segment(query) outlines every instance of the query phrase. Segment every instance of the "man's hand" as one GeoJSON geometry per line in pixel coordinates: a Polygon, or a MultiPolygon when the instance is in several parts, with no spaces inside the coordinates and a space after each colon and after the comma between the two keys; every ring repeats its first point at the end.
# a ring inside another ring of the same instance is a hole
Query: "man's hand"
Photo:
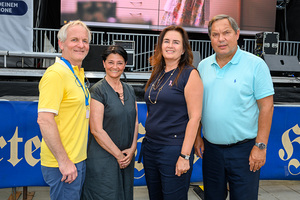
{"type": "Polygon", "coordinates": [[[256,146],[254,146],[250,154],[249,159],[250,171],[256,172],[258,170],[265,164],[266,160],[266,149],[260,149],[256,146]]]}
{"type": "Polygon", "coordinates": [[[62,178],[61,180],[63,183],[63,181],[70,184],[71,183],[76,179],[78,175],[76,166],[75,165],[72,161],[68,159],[68,160],[60,164],[59,162],[59,169],[62,174],[62,178]]]}

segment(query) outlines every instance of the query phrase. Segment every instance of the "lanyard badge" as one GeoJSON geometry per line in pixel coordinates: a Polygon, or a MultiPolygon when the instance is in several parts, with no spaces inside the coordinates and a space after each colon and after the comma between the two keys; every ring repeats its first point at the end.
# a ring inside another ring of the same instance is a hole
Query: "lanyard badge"
{"type": "Polygon", "coordinates": [[[86,112],[86,118],[89,118],[90,113],[89,104],[89,93],[87,88],[85,86],[85,89],[79,79],[75,73],[73,68],[72,67],[72,66],[69,61],[62,57],[61,56],[61,60],[64,61],[64,62],[69,68],[72,72],[81,88],[82,88],[85,98],[86,112]]]}

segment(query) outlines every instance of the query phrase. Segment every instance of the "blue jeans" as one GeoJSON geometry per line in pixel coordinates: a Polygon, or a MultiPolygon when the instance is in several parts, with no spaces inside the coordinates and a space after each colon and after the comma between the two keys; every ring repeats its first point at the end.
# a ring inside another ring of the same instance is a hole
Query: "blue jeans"
{"type": "Polygon", "coordinates": [[[177,161],[180,155],[181,150],[181,146],[168,146],[154,143],[148,140],[143,144],[143,161],[146,181],[148,189],[149,195],[150,200],[187,200],[187,195],[189,188],[190,180],[192,172],[193,165],[194,153],[191,153],[190,162],[190,169],[187,173],[183,174],[179,177],[175,175],[175,170],[177,161]]]}
{"type": "Polygon", "coordinates": [[[75,164],[78,174],[77,178],[71,183],[66,183],[61,181],[62,177],[62,175],[58,168],[41,166],[43,177],[45,181],[50,187],[50,196],[51,200],[79,200],[81,195],[82,187],[84,182],[86,171],[86,165],[85,161],[82,161],[82,162],[75,164]]]}
{"type": "Polygon", "coordinates": [[[204,139],[204,144],[205,150],[203,156],[202,168],[203,168],[204,199],[211,200],[225,200],[227,196],[227,183],[229,183],[230,193],[230,200],[254,200],[258,198],[259,179],[260,175],[260,170],[255,172],[250,171],[249,160],[250,153],[255,143],[255,138],[249,141],[241,144],[238,144],[228,147],[221,145],[217,145],[210,143],[204,139]]]}

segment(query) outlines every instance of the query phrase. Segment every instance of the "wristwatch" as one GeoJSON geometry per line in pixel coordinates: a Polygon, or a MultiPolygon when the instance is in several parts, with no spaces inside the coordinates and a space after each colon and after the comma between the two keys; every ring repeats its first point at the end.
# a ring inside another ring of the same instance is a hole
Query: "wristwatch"
{"type": "Polygon", "coordinates": [[[263,143],[255,143],[255,147],[256,146],[260,149],[262,150],[267,148],[267,145],[263,143]]]}
{"type": "Polygon", "coordinates": [[[181,154],[179,155],[186,160],[189,160],[190,156],[191,155],[187,155],[181,154]]]}

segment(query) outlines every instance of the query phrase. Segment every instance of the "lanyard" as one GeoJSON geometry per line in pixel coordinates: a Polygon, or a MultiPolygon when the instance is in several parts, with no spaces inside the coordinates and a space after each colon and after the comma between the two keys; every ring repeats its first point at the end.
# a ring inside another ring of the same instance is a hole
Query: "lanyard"
{"type": "Polygon", "coordinates": [[[65,62],[65,63],[69,68],[71,70],[77,81],[80,85],[80,86],[82,89],[85,96],[85,105],[88,106],[89,104],[88,99],[89,101],[89,92],[85,90],[82,84],[77,76],[74,71],[74,70],[69,61],[62,57],[61,56],[61,60],[65,62]]]}

